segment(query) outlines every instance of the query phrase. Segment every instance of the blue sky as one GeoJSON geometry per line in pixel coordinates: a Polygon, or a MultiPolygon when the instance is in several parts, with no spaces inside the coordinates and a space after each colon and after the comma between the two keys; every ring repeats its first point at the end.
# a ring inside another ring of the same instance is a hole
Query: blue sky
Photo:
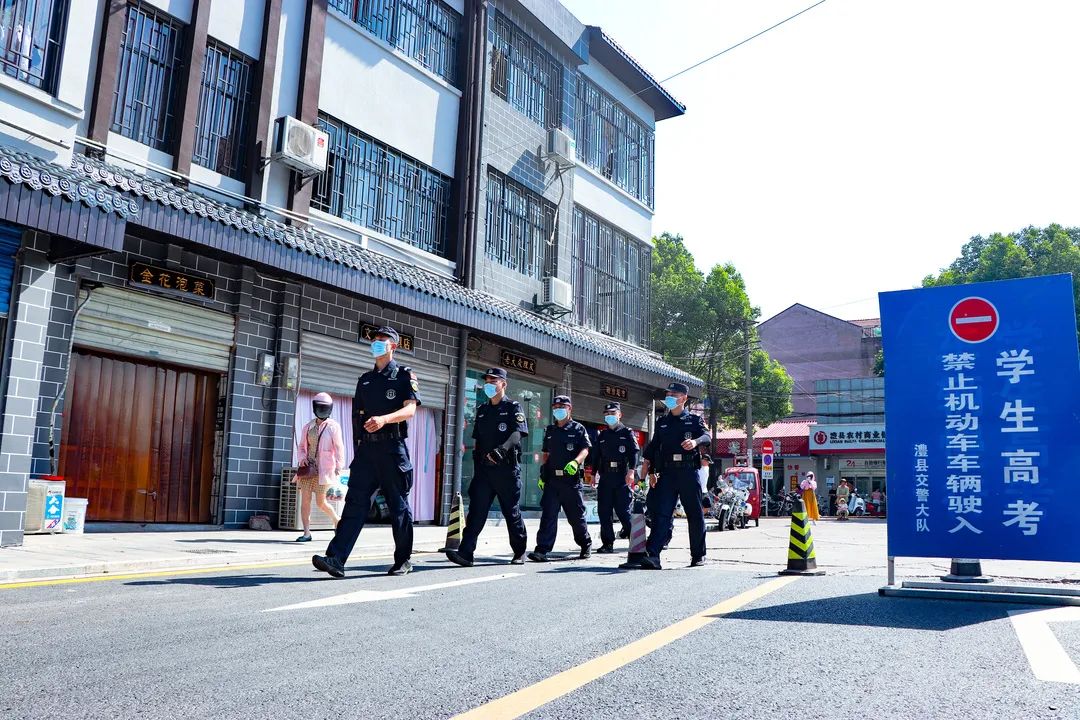
{"type": "MultiPolygon", "coordinates": [[[[1044,224],[1080,225],[1080,95],[1078,88],[1080,3],[1075,0],[828,0],[821,6],[665,86],[689,108],[686,116],[659,123],[657,131],[657,211],[653,231],[683,233],[703,270],[718,262],[733,262],[747,280],[750,296],[766,318],[797,301],[847,319],[877,316],[877,292],[911,287],[952,260],[969,236],[1044,224]]],[[[660,80],[812,4],[805,0],[561,0],[584,23],[601,25],[660,80]]]]}

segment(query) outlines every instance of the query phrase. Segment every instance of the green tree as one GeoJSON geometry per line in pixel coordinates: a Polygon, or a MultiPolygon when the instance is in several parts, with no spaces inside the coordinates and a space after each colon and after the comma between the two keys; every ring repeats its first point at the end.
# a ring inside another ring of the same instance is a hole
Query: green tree
{"type": "Polygon", "coordinates": [[[938,274],[925,276],[923,287],[943,286],[1072,272],[1077,312],[1077,327],[1080,332],[1080,284],[1076,280],[1080,275],[1080,228],[1065,228],[1056,223],[1043,228],[1030,227],[1008,234],[994,233],[988,237],[974,236],[962,248],[960,256],[938,274]]]}
{"type": "MultiPolygon", "coordinates": [[[[681,236],[666,233],[655,239],[652,279],[653,316],[652,321],[652,346],[671,363],[703,379],[710,412],[710,427],[716,427],[717,423],[740,424],[745,413],[745,354],[748,340],[753,348],[757,341],[753,326],[760,313],[750,302],[743,277],[732,264],[718,264],[706,275],[697,269],[692,253],[686,248],[681,236]]],[[[753,349],[751,355],[751,380],[755,421],[766,424],[790,414],[792,381],[783,368],[760,349],[753,349]]]]}
{"type": "Polygon", "coordinates": [[[884,356],[883,349],[879,348],[875,356],[872,372],[875,377],[884,377],[884,356]]]}

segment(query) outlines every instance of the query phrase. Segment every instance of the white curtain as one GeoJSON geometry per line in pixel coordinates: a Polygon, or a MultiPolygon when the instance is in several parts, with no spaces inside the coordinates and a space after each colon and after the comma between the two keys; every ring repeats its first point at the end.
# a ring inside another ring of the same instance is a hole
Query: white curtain
{"type": "MultiPolygon", "coordinates": [[[[414,482],[410,497],[410,506],[415,521],[435,521],[436,465],[440,444],[441,411],[432,410],[421,406],[409,424],[409,436],[406,442],[414,467],[414,482]]],[[[340,424],[346,448],[346,465],[351,464],[353,457],[352,396],[332,394],[333,402],[332,418],[340,424]]],[[[294,424],[293,453],[293,465],[298,462],[297,446],[305,425],[313,419],[312,401],[317,391],[302,389],[298,394],[294,424]]]]}

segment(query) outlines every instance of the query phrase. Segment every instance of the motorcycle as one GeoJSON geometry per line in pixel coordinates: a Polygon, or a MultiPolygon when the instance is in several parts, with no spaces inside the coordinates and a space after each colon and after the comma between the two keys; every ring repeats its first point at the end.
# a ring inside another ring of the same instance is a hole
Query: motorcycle
{"type": "Polygon", "coordinates": [[[723,485],[716,488],[713,492],[713,506],[709,515],[718,521],[717,531],[721,531],[731,528],[732,516],[736,501],[735,489],[729,485],[723,485]]]}
{"type": "Polygon", "coordinates": [[[855,490],[852,490],[848,504],[848,511],[850,515],[857,517],[867,515],[867,509],[865,501],[855,490]]]}

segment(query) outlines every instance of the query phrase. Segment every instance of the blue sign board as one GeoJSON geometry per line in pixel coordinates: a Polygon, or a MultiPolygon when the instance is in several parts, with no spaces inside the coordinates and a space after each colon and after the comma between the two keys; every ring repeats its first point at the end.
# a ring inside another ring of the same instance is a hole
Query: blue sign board
{"type": "Polygon", "coordinates": [[[885,366],[886,451],[888,504],[888,555],[895,556],[1061,561],[1080,562],[1080,526],[1075,505],[1080,497],[1080,365],[1072,279],[1068,274],[1043,277],[884,293],[880,297],[885,366]]]}
{"type": "Polygon", "coordinates": [[[51,493],[46,496],[44,512],[44,520],[59,520],[62,513],[62,495],[51,493]]]}

